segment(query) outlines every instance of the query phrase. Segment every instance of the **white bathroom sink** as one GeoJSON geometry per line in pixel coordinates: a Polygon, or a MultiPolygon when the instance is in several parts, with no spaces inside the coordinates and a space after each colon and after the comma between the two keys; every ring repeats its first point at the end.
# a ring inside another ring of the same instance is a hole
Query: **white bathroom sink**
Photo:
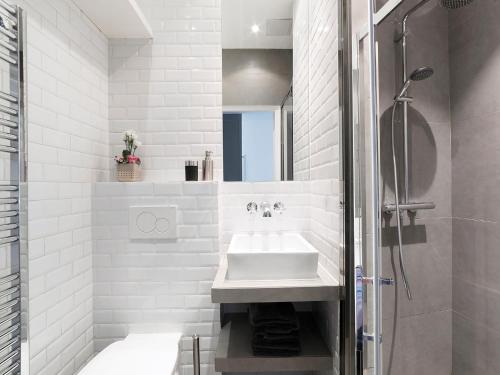
{"type": "Polygon", "coordinates": [[[319,252],[298,233],[272,234],[237,234],[233,235],[227,254],[228,268],[227,278],[233,280],[272,280],[295,279],[312,279],[317,278],[318,258],[319,252]]]}

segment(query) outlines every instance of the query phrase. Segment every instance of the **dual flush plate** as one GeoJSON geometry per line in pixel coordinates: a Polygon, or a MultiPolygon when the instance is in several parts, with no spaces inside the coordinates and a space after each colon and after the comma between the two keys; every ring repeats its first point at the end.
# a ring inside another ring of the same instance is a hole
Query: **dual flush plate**
{"type": "Polygon", "coordinates": [[[132,239],[177,239],[177,208],[174,206],[129,206],[129,237],[132,239]]]}

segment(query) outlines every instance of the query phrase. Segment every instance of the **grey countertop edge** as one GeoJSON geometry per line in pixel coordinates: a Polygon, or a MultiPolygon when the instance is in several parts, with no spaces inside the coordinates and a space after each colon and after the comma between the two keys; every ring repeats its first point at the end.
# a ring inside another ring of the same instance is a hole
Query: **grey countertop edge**
{"type": "Polygon", "coordinates": [[[252,303],[275,302],[327,301],[341,300],[343,293],[343,289],[337,279],[331,275],[320,265],[318,265],[318,279],[278,280],[227,280],[227,258],[224,256],[221,261],[214,281],[212,286],[211,293],[213,303],[252,303]]]}

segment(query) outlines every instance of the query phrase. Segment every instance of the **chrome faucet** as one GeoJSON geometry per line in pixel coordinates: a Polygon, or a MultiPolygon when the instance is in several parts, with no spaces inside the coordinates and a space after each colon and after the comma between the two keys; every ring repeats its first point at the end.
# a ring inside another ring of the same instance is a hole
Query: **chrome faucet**
{"type": "Polygon", "coordinates": [[[271,208],[271,204],[267,202],[262,202],[260,205],[260,207],[263,212],[263,217],[267,218],[272,217],[271,208]]]}

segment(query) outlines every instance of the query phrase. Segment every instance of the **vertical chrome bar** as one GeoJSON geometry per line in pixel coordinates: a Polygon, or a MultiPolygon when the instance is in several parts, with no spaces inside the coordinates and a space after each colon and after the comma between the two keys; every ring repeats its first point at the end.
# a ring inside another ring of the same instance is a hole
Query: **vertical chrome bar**
{"type": "MultiPolygon", "coordinates": [[[[403,129],[404,169],[404,194],[403,203],[409,202],[409,176],[408,163],[409,159],[408,150],[408,102],[404,100],[403,104],[403,129]]],[[[407,18],[404,18],[402,25],[402,42],[401,40],[402,48],[402,85],[404,85],[407,79],[408,70],[407,63],[407,18]]]]}
{"type": "Polygon", "coordinates": [[[367,0],[368,4],[368,17],[369,41],[368,45],[370,62],[370,116],[371,138],[371,182],[372,193],[371,200],[371,206],[367,208],[370,216],[371,228],[372,272],[372,276],[375,282],[373,284],[373,307],[372,311],[373,327],[373,335],[375,339],[373,343],[374,349],[373,363],[374,369],[374,375],[382,375],[381,348],[380,349],[381,326],[381,293],[379,280],[380,278],[380,225],[381,215],[379,190],[380,186],[379,177],[379,138],[378,115],[378,82],[377,59],[375,35],[374,12],[376,8],[375,0],[367,0]]]}
{"type": "Polygon", "coordinates": [[[199,340],[199,336],[195,334],[195,335],[192,336],[193,342],[193,375],[200,375],[200,353],[199,340]]]}
{"type": "Polygon", "coordinates": [[[19,77],[18,84],[18,136],[19,140],[18,145],[19,150],[18,157],[18,169],[19,183],[26,181],[27,171],[27,156],[26,158],[27,146],[26,127],[27,125],[25,107],[27,94],[25,85],[26,69],[26,65],[24,60],[25,48],[25,42],[24,38],[25,32],[24,13],[21,8],[17,8],[17,13],[18,35],[17,46],[18,76],[19,77]]]}

